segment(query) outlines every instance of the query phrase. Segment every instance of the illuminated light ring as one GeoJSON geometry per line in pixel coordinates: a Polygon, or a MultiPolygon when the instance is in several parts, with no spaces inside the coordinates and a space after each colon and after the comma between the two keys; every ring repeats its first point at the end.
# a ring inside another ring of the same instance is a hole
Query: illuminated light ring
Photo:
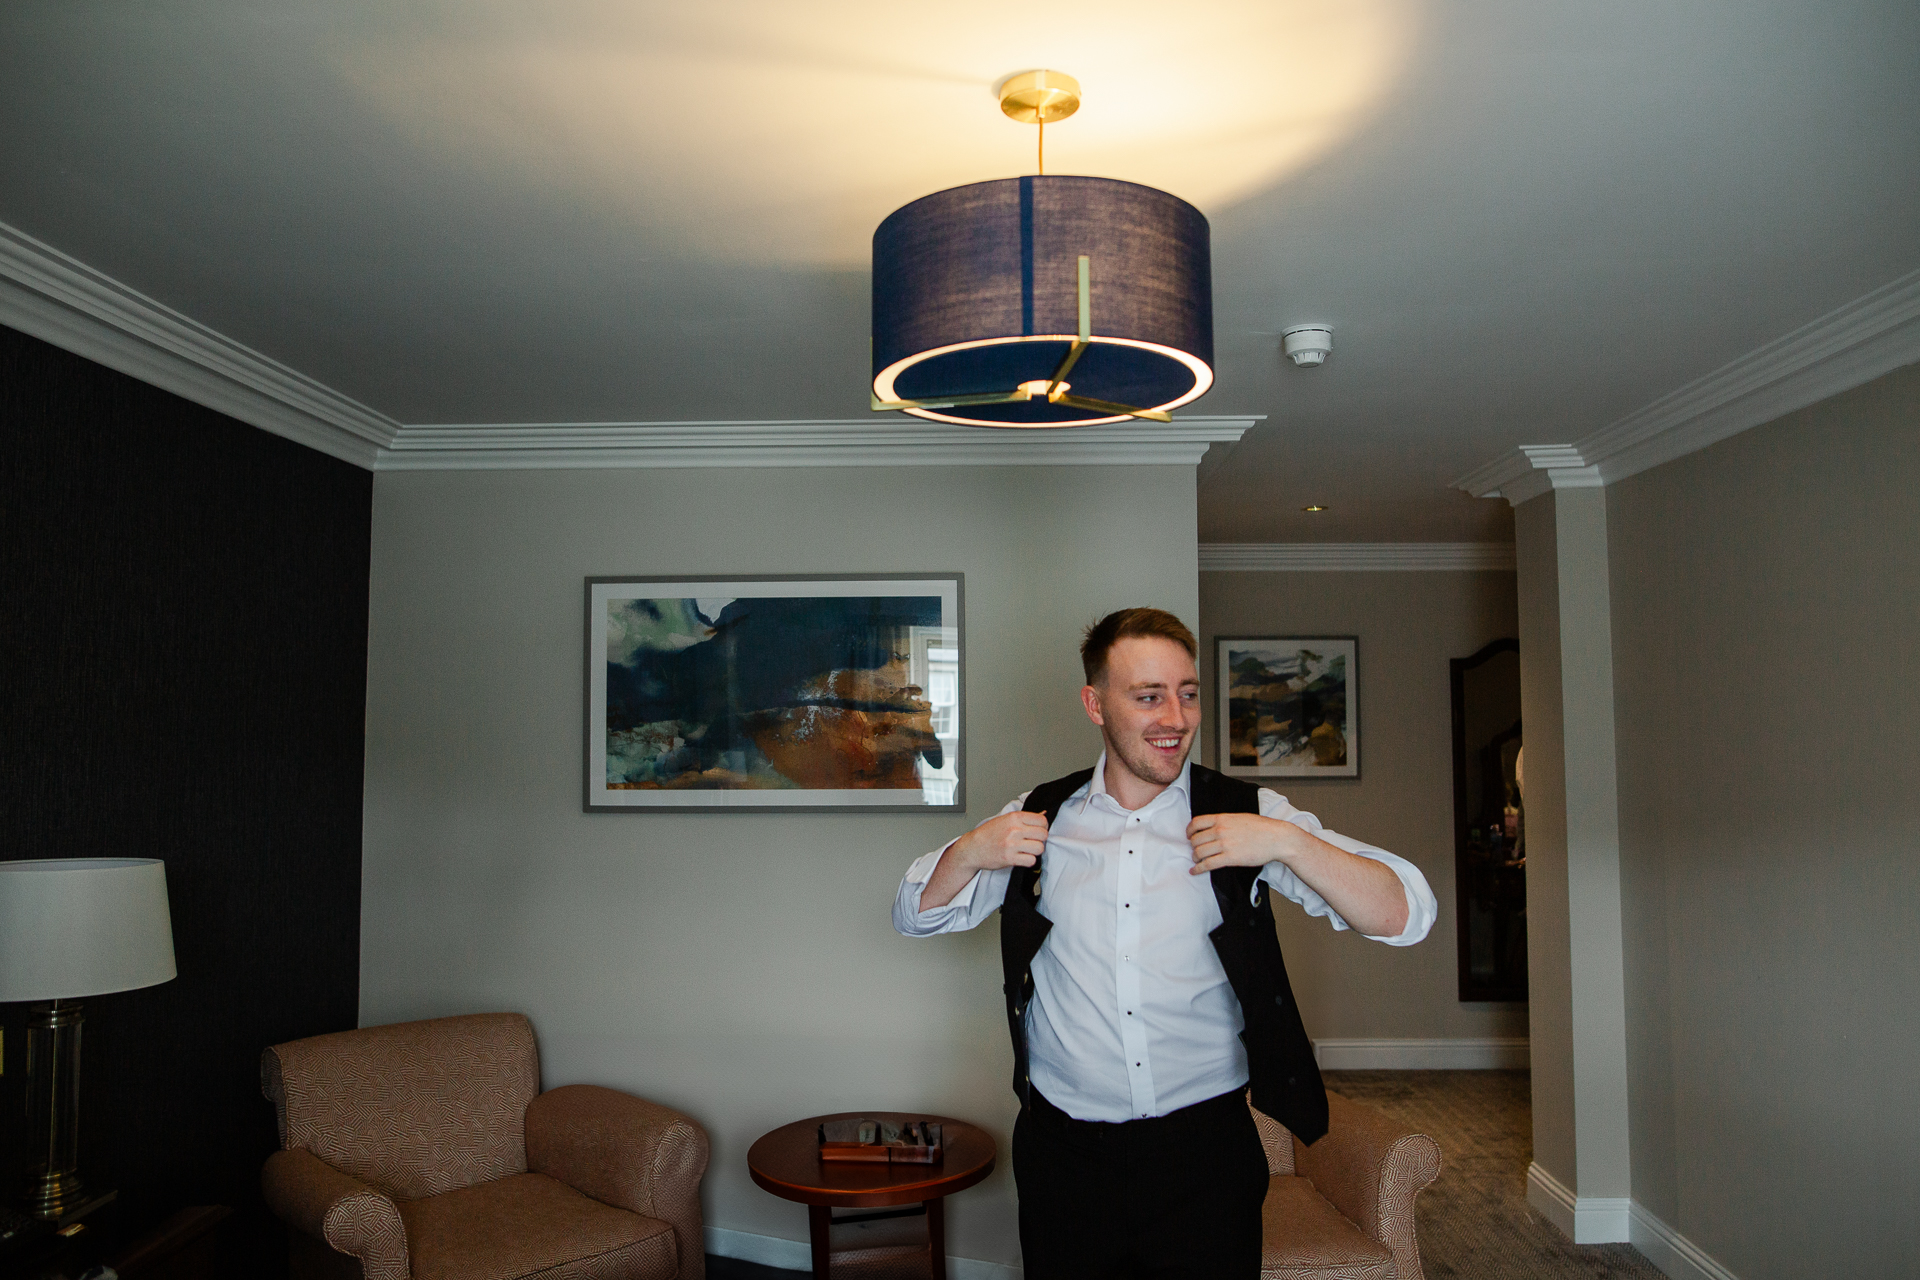
{"type": "MultiPolygon", "coordinates": [[[[1072,344],[1078,342],[1078,334],[1004,336],[956,343],[915,353],[890,364],[873,378],[873,395],[886,402],[901,399],[894,391],[895,381],[904,371],[926,360],[964,350],[1020,343],[1044,342],[1072,344]]],[[[1164,355],[1187,367],[1194,376],[1194,386],[1180,397],[1162,403],[1135,407],[1169,412],[1196,400],[1210,389],[1215,378],[1211,367],[1195,355],[1166,345],[1134,339],[1094,335],[1090,344],[1124,346],[1164,355]]],[[[902,411],[920,418],[968,426],[1024,430],[1100,425],[1138,421],[1130,415],[1113,415],[1076,420],[1033,423],[1001,422],[959,417],[934,409],[914,407],[902,411]]]]}

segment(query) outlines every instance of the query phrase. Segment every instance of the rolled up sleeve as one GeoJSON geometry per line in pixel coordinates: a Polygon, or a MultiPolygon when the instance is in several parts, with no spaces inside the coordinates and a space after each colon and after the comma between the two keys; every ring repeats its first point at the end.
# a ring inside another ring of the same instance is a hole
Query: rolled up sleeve
{"type": "MultiPolygon", "coordinates": [[[[1422,871],[1404,858],[1325,828],[1315,815],[1295,808],[1278,794],[1264,788],[1260,791],[1261,815],[1288,821],[1329,843],[1350,853],[1385,864],[1398,877],[1406,897],[1409,918],[1401,933],[1389,936],[1362,935],[1392,946],[1410,946],[1425,939],[1437,916],[1437,901],[1422,871]]],[[[1264,867],[1259,878],[1270,884],[1272,891],[1298,904],[1308,916],[1326,918],[1336,931],[1345,931],[1351,927],[1319,894],[1278,861],[1264,867]]]]}
{"type": "MultiPolygon", "coordinates": [[[[921,912],[919,904],[922,892],[932,877],[939,862],[954,842],[921,856],[911,864],[898,887],[892,913],[894,929],[905,937],[922,937],[973,929],[997,910],[1004,898],[1010,870],[1003,868],[976,873],[953,899],[943,906],[921,912]]],[[[1024,794],[1000,810],[1001,814],[1017,811],[1024,803],[1024,794]]]]}

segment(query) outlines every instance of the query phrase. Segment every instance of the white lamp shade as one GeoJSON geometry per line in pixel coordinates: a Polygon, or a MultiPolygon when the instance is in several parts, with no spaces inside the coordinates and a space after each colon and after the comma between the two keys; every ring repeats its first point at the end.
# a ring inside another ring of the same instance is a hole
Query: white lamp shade
{"type": "Polygon", "coordinates": [[[164,862],[150,859],[91,858],[0,862],[0,1002],[77,998],[140,988],[168,981],[176,976],[164,862]]]}

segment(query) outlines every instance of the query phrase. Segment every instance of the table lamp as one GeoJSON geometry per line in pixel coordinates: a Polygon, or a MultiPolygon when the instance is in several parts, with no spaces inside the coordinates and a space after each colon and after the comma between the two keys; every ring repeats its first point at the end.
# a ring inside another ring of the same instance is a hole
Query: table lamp
{"type": "Polygon", "coordinates": [[[30,1171],[25,1198],[28,1210],[44,1219],[60,1218],[82,1204],[82,1184],[77,1172],[78,1095],[83,1008],[78,998],[136,989],[167,981],[176,976],[164,862],[150,859],[88,858],[0,862],[0,1002],[47,1001],[29,1015],[28,1038],[30,1171]]]}

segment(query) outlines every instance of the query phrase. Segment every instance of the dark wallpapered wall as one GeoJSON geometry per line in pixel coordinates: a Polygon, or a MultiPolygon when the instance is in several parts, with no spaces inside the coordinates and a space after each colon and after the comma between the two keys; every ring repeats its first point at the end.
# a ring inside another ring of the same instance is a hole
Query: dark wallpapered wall
{"type": "MultiPolygon", "coordinates": [[[[86,1000],[80,1170],[93,1187],[121,1190],[121,1224],[134,1233],[187,1204],[230,1204],[257,1221],[259,1165],[276,1145],[271,1110],[258,1091],[258,1056],[265,1045],[356,1024],[371,474],[0,327],[0,762],[0,859],[142,855],[166,860],[179,978],[155,988],[86,1000]]],[[[10,1196],[22,1172],[27,1006],[0,1005],[6,1056],[0,1083],[0,1195],[10,1196]]]]}

